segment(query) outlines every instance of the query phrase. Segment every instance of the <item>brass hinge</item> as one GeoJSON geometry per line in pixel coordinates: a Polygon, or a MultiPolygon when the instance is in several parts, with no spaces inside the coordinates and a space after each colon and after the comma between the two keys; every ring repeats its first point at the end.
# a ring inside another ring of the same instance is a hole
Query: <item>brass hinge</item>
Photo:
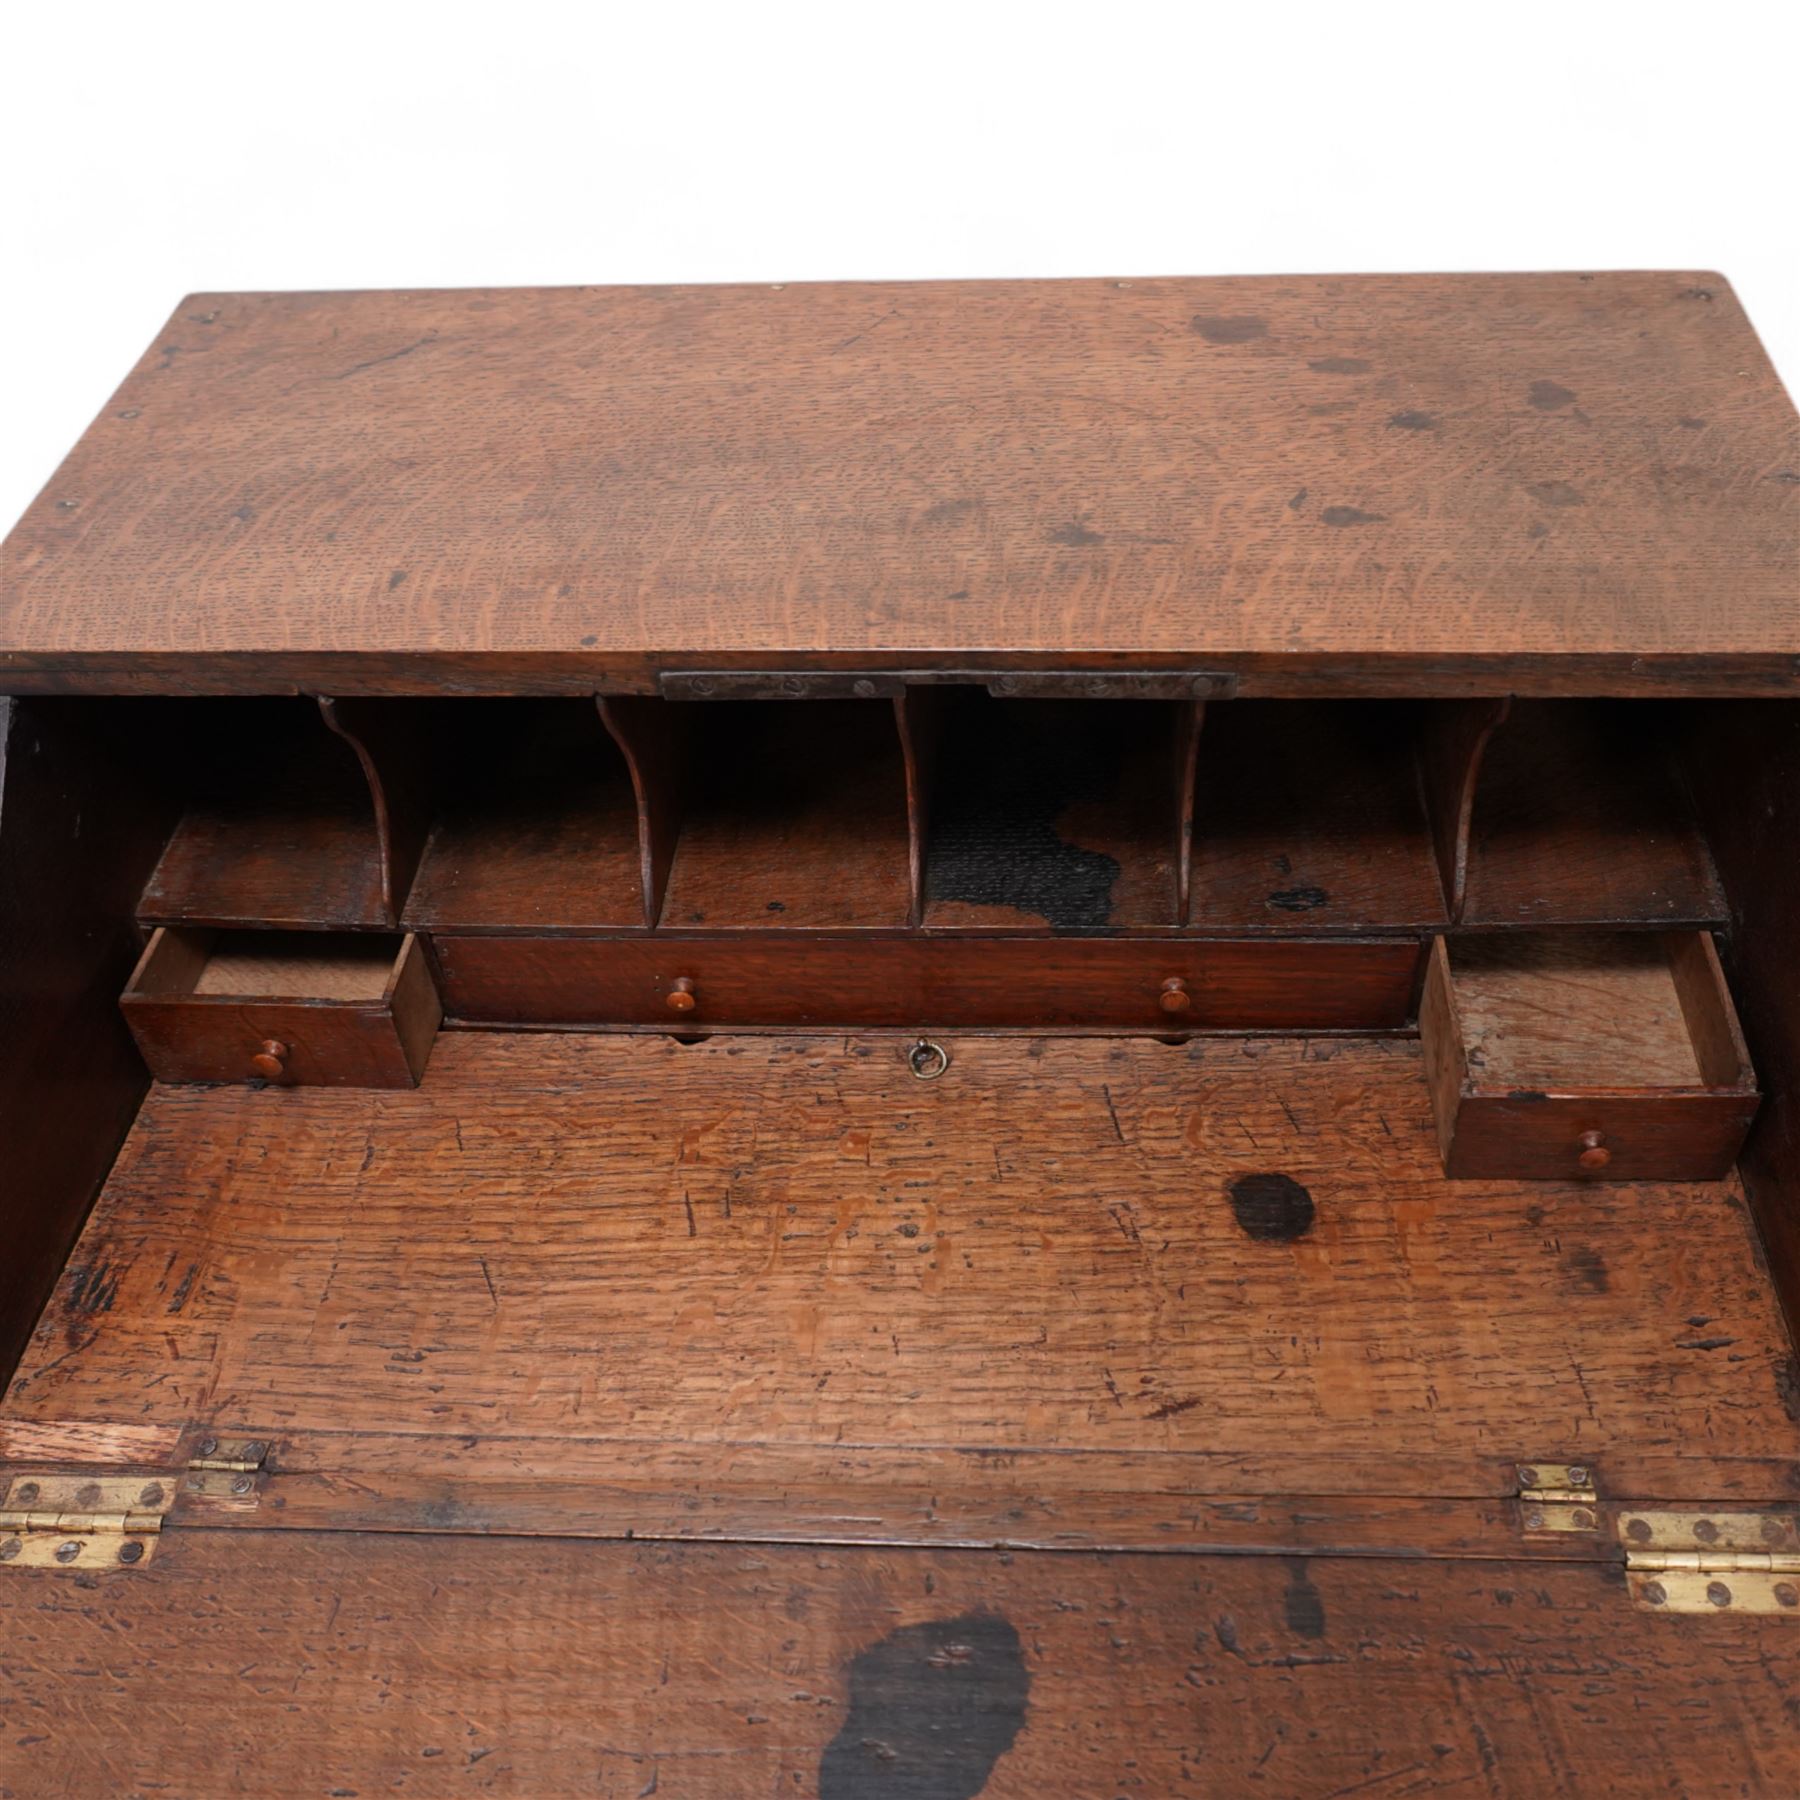
{"type": "Polygon", "coordinates": [[[0,1567],[104,1569],[141,1567],[152,1559],[166,1518],[178,1495],[205,1503],[207,1510],[241,1510],[258,1505],[263,1463],[270,1446],[265,1438],[205,1436],[183,1471],[97,1474],[92,1472],[21,1474],[10,1479],[0,1511],[0,1567]]]}
{"type": "Polygon", "coordinates": [[[1617,1525],[1632,1597],[1645,1609],[1676,1614],[1704,1614],[1718,1611],[1800,1617],[1800,1516],[1792,1512],[1746,1512],[1634,1509],[1621,1509],[1617,1525]]]}
{"type": "Polygon", "coordinates": [[[1519,1465],[1517,1472],[1522,1527],[1528,1535],[1597,1532],[1599,1523],[1598,1499],[1592,1471],[1586,1465],[1540,1462],[1519,1465]]]}
{"type": "Polygon", "coordinates": [[[86,1568],[132,1567],[151,1561],[175,1488],[174,1477],[151,1475],[44,1474],[15,1477],[9,1484],[0,1517],[0,1566],[86,1568]]]}
{"type": "Polygon", "coordinates": [[[208,1434],[198,1441],[181,1482],[182,1495],[209,1503],[209,1510],[252,1510],[259,1504],[263,1467],[270,1445],[266,1438],[235,1435],[230,1437],[208,1434]]]}

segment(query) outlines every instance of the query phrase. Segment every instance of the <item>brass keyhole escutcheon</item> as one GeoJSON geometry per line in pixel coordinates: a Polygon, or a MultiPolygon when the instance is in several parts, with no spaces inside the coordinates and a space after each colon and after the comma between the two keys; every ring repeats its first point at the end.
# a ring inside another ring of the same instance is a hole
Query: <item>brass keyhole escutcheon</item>
{"type": "Polygon", "coordinates": [[[909,1049],[907,1061],[910,1072],[919,1081],[933,1081],[941,1077],[951,1064],[949,1054],[941,1045],[932,1040],[921,1038],[909,1049]]]}

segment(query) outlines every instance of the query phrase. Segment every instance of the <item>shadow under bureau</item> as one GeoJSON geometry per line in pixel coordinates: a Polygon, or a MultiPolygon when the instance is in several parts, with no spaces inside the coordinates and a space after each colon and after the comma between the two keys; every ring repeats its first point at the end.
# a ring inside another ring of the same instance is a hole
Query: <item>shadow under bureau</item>
{"type": "Polygon", "coordinates": [[[0,1792],[124,1790],[224,1769],[221,1791],[622,1792],[881,1794],[1171,1793],[1192,1777],[1325,1796],[1412,1766],[1502,1791],[1792,1792],[1800,1571],[1800,505],[1796,416],[1721,277],[1578,274],[214,297],[188,299],[0,553],[0,1110],[10,1253],[0,1274],[0,1613],[8,1645],[0,1792]]]}

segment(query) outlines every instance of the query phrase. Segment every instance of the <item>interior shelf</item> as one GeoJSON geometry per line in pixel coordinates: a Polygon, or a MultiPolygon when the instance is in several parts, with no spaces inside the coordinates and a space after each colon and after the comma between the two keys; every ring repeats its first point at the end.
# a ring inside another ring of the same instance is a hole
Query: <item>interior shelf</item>
{"type": "Polygon", "coordinates": [[[198,701],[188,709],[179,743],[145,746],[146,757],[169,756],[184,787],[184,809],[140,899],[139,915],[145,922],[309,928],[390,925],[394,922],[374,799],[357,747],[310,698],[259,698],[198,701]]]}
{"type": "Polygon", "coordinates": [[[1474,793],[1464,922],[1467,926],[1724,924],[1727,909],[1716,871],[1664,731],[1667,715],[1652,703],[1550,700],[1517,703],[1486,747],[1474,793]]]}
{"type": "Polygon", "coordinates": [[[662,928],[787,929],[905,929],[910,919],[909,836],[905,766],[893,706],[883,700],[780,700],[679,703],[684,775],[678,828],[660,919],[662,928]]]}
{"type": "Polygon", "coordinates": [[[1178,866],[1187,708],[1176,702],[1128,700],[1080,701],[993,698],[981,691],[957,689],[942,694],[924,879],[926,927],[1087,933],[1174,926],[1179,917],[1178,866]]]}
{"type": "Polygon", "coordinates": [[[449,745],[447,778],[440,782],[437,815],[406,909],[406,924],[416,929],[642,929],[646,922],[641,880],[638,815],[629,768],[591,700],[578,698],[547,700],[485,700],[462,703],[449,745]]]}
{"type": "Polygon", "coordinates": [[[1193,833],[1191,926],[1229,932],[1438,929],[1446,922],[1446,907],[1418,772],[1416,711],[1407,705],[1376,702],[1241,701],[1209,708],[1200,744],[1193,833]]]}

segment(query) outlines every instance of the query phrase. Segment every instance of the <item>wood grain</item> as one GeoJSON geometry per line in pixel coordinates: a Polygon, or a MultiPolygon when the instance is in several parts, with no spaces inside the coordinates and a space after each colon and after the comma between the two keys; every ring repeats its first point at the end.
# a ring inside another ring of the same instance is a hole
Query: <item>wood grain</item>
{"type": "MultiPolygon", "coordinates": [[[[519,1438],[592,1441],[594,1480],[682,1444],[697,1458],[689,1485],[729,1496],[738,1451],[777,1443],[812,1451],[819,1492],[858,1510],[837,1459],[850,1447],[1036,1457],[1035,1492],[1092,1490],[1089,1456],[1187,1457],[1132,1479],[1200,1494],[1505,1494],[1521,1457],[1592,1461],[1612,1494],[1782,1495],[1800,1476],[1786,1339],[1736,1186],[1446,1183],[1415,1045],[1403,1041],[950,1039],[951,1072],[931,1085],[911,1080],[895,1040],[717,1037],[708,1041],[450,1032],[417,1091],[153,1089],[3,1408],[8,1421],[237,1426],[283,1439],[325,1432],[468,1438],[463,1473],[511,1474],[519,1438]]],[[[1003,1490],[964,1508],[1004,1533],[1003,1490]]]]}
{"type": "Polygon", "coordinates": [[[1458,939],[1449,958],[1473,1076],[1483,1087],[1508,1088],[1699,1086],[1703,1081],[1664,943],[1659,935],[1572,932],[1458,939]]]}
{"type": "Polygon", "coordinates": [[[808,1800],[974,1796],[987,1800],[1268,1793],[1304,1800],[1358,1793],[1774,1797],[1800,1787],[1800,1743],[1792,1729],[1791,1623],[1776,1619],[1659,1619],[1631,1609],[1616,1575],[1594,1568],[1243,1558],[1094,1557],[590,1544],[429,1538],[169,1532],[152,1566],[130,1579],[76,1580],[36,1571],[0,1582],[9,1681],[0,1698],[0,1794],[371,1793],[732,1800],[775,1792],[808,1800]]]}
{"type": "Polygon", "coordinates": [[[1800,423],[1727,281],[1714,273],[1653,273],[1298,277],[190,296],[0,550],[0,674],[13,689],[84,684],[261,690],[303,679],[331,693],[620,683],[647,692],[659,667],[1170,663],[1238,671],[1255,691],[1547,692],[1796,691],[1800,423]]]}

